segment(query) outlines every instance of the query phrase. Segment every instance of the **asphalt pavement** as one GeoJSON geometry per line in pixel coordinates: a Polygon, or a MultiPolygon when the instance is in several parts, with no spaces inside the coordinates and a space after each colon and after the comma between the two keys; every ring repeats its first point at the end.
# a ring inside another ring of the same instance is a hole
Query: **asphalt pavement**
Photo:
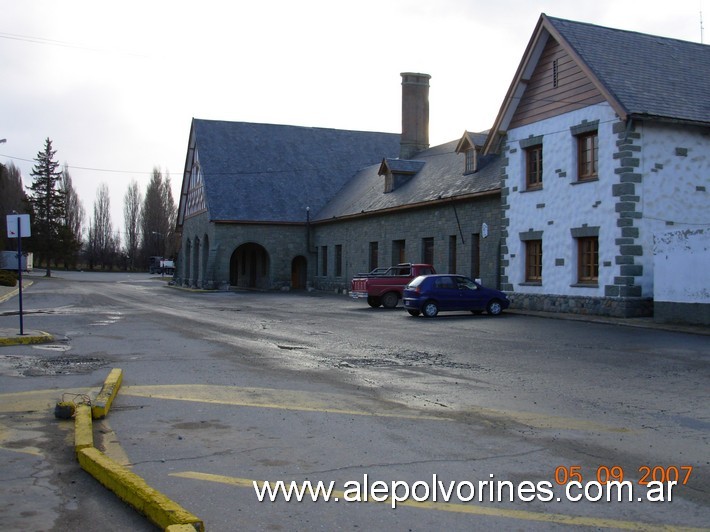
{"type": "MultiPolygon", "coordinates": [[[[50,333],[38,330],[26,329],[20,326],[19,307],[18,303],[18,321],[16,329],[0,328],[0,346],[34,344],[51,342],[55,339],[50,333]]],[[[6,301],[11,298],[19,296],[19,284],[14,287],[0,286],[0,303],[6,301]]],[[[23,279],[23,291],[32,285],[34,281],[23,279]]]]}
{"type": "MultiPolygon", "coordinates": [[[[515,309],[509,309],[507,312],[548,318],[611,324],[622,326],[681,332],[695,334],[710,335],[710,327],[702,325],[679,324],[673,323],[656,323],[652,317],[634,318],[622,318],[564,313],[543,312],[515,309]]],[[[7,345],[18,345],[44,343],[55,341],[53,335],[44,331],[23,329],[21,335],[18,307],[18,323],[16,329],[0,328],[0,346],[7,345]]],[[[12,287],[0,286],[0,303],[19,295],[19,286],[12,287]]],[[[23,291],[33,284],[33,280],[25,278],[23,282],[23,291]]]]}

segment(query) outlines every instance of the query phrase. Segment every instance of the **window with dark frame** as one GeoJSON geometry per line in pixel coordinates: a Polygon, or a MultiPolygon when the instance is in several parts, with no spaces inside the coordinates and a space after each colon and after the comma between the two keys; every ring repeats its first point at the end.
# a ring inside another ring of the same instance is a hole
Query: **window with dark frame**
{"type": "Polygon", "coordinates": [[[406,254],[405,251],[405,240],[393,240],[392,243],[392,264],[394,265],[404,263],[406,254]]]}
{"type": "Polygon", "coordinates": [[[335,277],[342,277],[342,245],[335,245],[335,277]]]}
{"type": "Polygon", "coordinates": [[[596,284],[598,281],[598,274],[599,270],[598,263],[598,252],[599,248],[598,241],[598,237],[581,237],[577,239],[578,249],[578,282],[585,284],[596,284]]]}
{"type": "Polygon", "coordinates": [[[480,278],[480,233],[473,233],[471,236],[471,277],[474,279],[480,278]]]}
{"type": "Polygon", "coordinates": [[[426,264],[433,264],[434,260],[434,238],[432,237],[422,238],[422,262],[426,264]]]}
{"type": "Polygon", "coordinates": [[[598,178],[598,131],[593,131],[587,133],[581,134],[577,136],[578,162],[578,180],[581,181],[598,178]]]}
{"type": "Polygon", "coordinates": [[[373,271],[374,269],[378,268],[379,264],[378,242],[374,241],[369,243],[369,271],[373,271]]]}
{"type": "Polygon", "coordinates": [[[525,243],[525,282],[542,283],[542,240],[527,240],[525,243]]]}
{"type": "Polygon", "coordinates": [[[465,174],[474,173],[476,170],[476,157],[475,148],[469,148],[465,150],[465,174]]]}
{"type": "Polygon", "coordinates": [[[449,273],[457,273],[457,239],[456,235],[450,235],[449,240],[449,273]]]}
{"type": "Polygon", "coordinates": [[[321,275],[323,276],[327,276],[328,274],[328,247],[326,246],[322,246],[321,249],[321,275]]]}
{"type": "Polygon", "coordinates": [[[526,162],[526,189],[531,190],[541,189],[543,181],[543,146],[539,144],[525,148],[526,162]]]}

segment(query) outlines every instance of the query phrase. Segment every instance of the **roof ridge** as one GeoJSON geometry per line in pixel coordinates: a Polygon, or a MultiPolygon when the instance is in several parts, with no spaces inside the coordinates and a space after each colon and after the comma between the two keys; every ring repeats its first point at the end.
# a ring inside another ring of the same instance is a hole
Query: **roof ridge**
{"type": "Polygon", "coordinates": [[[670,37],[634,30],[630,30],[596,24],[588,22],[578,21],[545,15],[548,20],[554,24],[554,22],[560,22],[580,26],[584,26],[597,28],[601,30],[611,31],[628,34],[633,34],[646,37],[678,42],[689,45],[696,45],[700,47],[706,47],[710,48],[710,44],[706,44],[682,39],[674,37],[670,37]]]}

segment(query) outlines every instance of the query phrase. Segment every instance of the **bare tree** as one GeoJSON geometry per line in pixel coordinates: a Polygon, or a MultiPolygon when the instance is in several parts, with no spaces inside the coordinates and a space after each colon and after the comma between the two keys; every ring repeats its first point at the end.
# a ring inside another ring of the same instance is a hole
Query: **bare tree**
{"type": "Polygon", "coordinates": [[[135,269],[135,266],[139,250],[140,238],[141,210],[142,196],[137,181],[133,180],[129,185],[124,198],[124,228],[125,250],[128,260],[128,266],[131,270],[135,269]]]}
{"type": "Polygon", "coordinates": [[[90,264],[100,263],[104,270],[107,266],[111,267],[115,261],[119,242],[117,236],[113,234],[112,223],[110,213],[110,200],[108,186],[103,182],[97,190],[96,199],[94,203],[93,220],[90,229],[89,246],[90,264]]]}
{"type": "Polygon", "coordinates": [[[66,210],[65,215],[65,227],[62,250],[65,267],[76,267],[77,258],[81,247],[83,236],[83,226],[86,216],[84,208],[73,185],[68,167],[65,163],[60,182],[60,188],[65,195],[66,210]]]}
{"type": "Polygon", "coordinates": [[[13,162],[6,166],[0,164],[0,249],[16,249],[16,239],[11,239],[7,237],[6,223],[6,215],[14,213],[26,213],[27,205],[27,197],[24,191],[20,169],[15,166],[13,162]]]}

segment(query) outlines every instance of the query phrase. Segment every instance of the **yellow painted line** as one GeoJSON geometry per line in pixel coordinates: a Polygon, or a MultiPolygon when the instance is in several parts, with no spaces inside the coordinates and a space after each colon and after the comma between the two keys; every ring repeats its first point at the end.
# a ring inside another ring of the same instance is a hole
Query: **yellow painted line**
{"type": "MultiPolygon", "coordinates": [[[[313,392],[247,387],[184,384],[178,385],[122,386],[121,395],[158,399],[263,408],[350,415],[450,421],[459,415],[469,413],[491,419],[514,422],[540,429],[572,430],[594,432],[633,432],[629,429],[585,420],[558,416],[548,416],[537,413],[478,407],[467,407],[461,410],[451,410],[429,415],[411,409],[390,407],[384,410],[381,403],[361,397],[313,392]]],[[[0,413],[31,411],[53,408],[62,392],[57,390],[40,390],[35,392],[0,394],[0,413]]],[[[71,391],[76,394],[90,394],[90,388],[71,391]]]]}
{"type": "Polygon", "coordinates": [[[32,441],[37,434],[35,428],[37,423],[42,423],[44,418],[44,414],[36,414],[32,416],[23,416],[24,423],[20,430],[0,422],[0,450],[16,453],[24,454],[36,457],[44,457],[45,453],[37,447],[33,446],[19,446],[28,441],[32,441]],[[25,422],[30,421],[29,429],[25,422]]]}
{"type": "Polygon", "coordinates": [[[49,410],[53,411],[56,404],[61,398],[64,393],[70,393],[76,395],[87,395],[91,392],[92,388],[81,388],[83,389],[61,390],[54,389],[0,394],[0,413],[8,413],[29,412],[45,410],[49,410]]]}
{"type": "MultiPolygon", "coordinates": [[[[397,507],[402,506],[421,509],[495,517],[538,522],[560,524],[578,527],[583,526],[599,528],[614,528],[622,530],[645,531],[700,532],[708,530],[702,528],[684,527],[673,525],[662,525],[631,521],[603,518],[588,517],[551,513],[544,513],[520,510],[454,503],[421,501],[407,501],[397,502],[397,507]]],[[[187,471],[183,472],[171,473],[170,476],[219,483],[240,487],[253,488],[253,482],[260,484],[264,481],[187,471]]],[[[340,501],[345,502],[345,492],[333,490],[331,494],[331,499],[336,498],[340,501]]],[[[392,500],[388,499],[381,501],[367,500],[373,502],[392,505],[392,500]]],[[[313,501],[309,498],[304,500],[313,501]]]]}
{"type": "Polygon", "coordinates": [[[127,386],[122,389],[122,395],[161,399],[275,409],[330,413],[336,414],[435,420],[440,421],[451,421],[447,417],[423,414],[403,408],[383,410],[382,404],[360,398],[356,399],[350,396],[303,391],[206,385],[157,385],[155,386],[127,386]]]}
{"type": "Polygon", "coordinates": [[[0,445],[0,449],[4,451],[12,452],[16,453],[25,454],[37,457],[44,457],[44,454],[38,449],[34,447],[28,447],[20,449],[4,447],[5,446],[0,445]]]}
{"type": "Polygon", "coordinates": [[[404,407],[383,409],[382,403],[360,397],[293,390],[281,390],[265,388],[186,384],[179,385],[131,386],[122,388],[122,395],[162,399],[263,408],[354,415],[447,421],[451,421],[461,414],[471,413],[501,421],[510,421],[541,429],[572,430],[594,432],[632,432],[628,429],[580,419],[544,415],[532,412],[501,410],[478,407],[467,407],[461,410],[442,411],[436,414],[426,414],[404,407]]]}
{"type": "Polygon", "coordinates": [[[513,421],[535,428],[546,429],[563,429],[583,431],[591,431],[624,433],[633,432],[632,430],[624,427],[618,427],[581,419],[547,415],[531,412],[504,410],[491,409],[480,407],[468,407],[464,411],[488,417],[513,421]]]}
{"type": "Polygon", "coordinates": [[[106,456],[118,464],[125,467],[129,468],[133,465],[130,459],[120,443],[117,435],[108,422],[109,421],[105,418],[94,423],[98,428],[98,432],[100,440],[100,446],[106,456]]]}

